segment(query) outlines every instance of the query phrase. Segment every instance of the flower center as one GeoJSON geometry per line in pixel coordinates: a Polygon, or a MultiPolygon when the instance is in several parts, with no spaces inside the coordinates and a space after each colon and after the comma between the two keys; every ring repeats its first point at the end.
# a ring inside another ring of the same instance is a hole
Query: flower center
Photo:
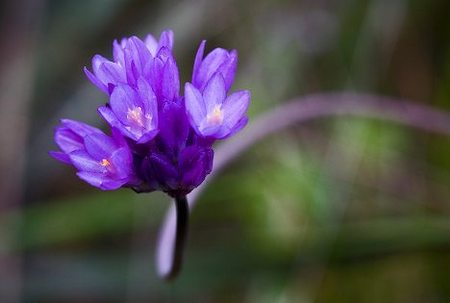
{"type": "MultiPolygon", "coordinates": [[[[140,127],[144,127],[144,115],[141,107],[135,107],[132,109],[128,109],[127,115],[127,119],[134,124],[140,127]]],[[[152,118],[148,115],[146,115],[145,118],[152,118]]]]}
{"type": "Polygon", "coordinates": [[[114,173],[114,168],[111,163],[108,159],[105,158],[100,161],[100,165],[104,167],[107,171],[112,173],[113,171],[114,173]]]}
{"type": "Polygon", "coordinates": [[[100,163],[103,167],[107,167],[111,165],[110,161],[106,159],[102,159],[100,163]]]}
{"type": "Polygon", "coordinates": [[[207,121],[209,125],[218,125],[222,124],[223,120],[223,113],[220,105],[216,105],[213,110],[212,112],[207,115],[207,121]]]}

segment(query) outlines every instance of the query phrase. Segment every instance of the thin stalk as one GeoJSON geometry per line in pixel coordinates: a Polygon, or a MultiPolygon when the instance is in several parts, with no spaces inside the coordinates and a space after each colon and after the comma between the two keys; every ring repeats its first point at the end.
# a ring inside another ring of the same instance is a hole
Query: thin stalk
{"type": "Polygon", "coordinates": [[[166,273],[165,278],[168,280],[174,279],[177,276],[181,269],[182,265],[184,248],[186,241],[188,230],[189,213],[189,209],[188,202],[186,196],[179,196],[175,198],[176,220],[175,242],[173,254],[173,264],[168,273],[166,273]]]}

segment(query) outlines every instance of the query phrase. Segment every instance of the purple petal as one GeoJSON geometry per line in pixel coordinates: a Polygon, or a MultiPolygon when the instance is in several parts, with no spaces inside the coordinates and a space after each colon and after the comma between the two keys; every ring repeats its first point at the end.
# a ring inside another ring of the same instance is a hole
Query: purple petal
{"type": "Polygon", "coordinates": [[[157,98],[148,82],[142,78],[138,82],[138,93],[140,98],[143,105],[144,123],[144,128],[146,132],[144,135],[145,138],[139,139],[139,143],[147,142],[155,136],[157,132],[158,124],[158,109],[157,98]]]}
{"type": "Polygon", "coordinates": [[[150,65],[146,67],[145,71],[145,75],[150,81],[151,86],[158,100],[161,100],[160,104],[166,101],[172,101],[178,96],[179,92],[179,75],[177,66],[175,61],[169,49],[162,47],[150,65]]]}
{"type": "Polygon", "coordinates": [[[103,132],[97,128],[91,126],[85,123],[69,119],[61,119],[61,124],[75,133],[83,137],[89,134],[97,133],[101,134],[103,132]]]}
{"type": "Polygon", "coordinates": [[[215,138],[219,138],[218,134],[221,130],[223,127],[223,125],[218,124],[214,125],[210,125],[205,119],[201,125],[200,125],[199,129],[200,135],[205,136],[203,137],[208,137],[210,136],[215,138]]]}
{"type": "Polygon", "coordinates": [[[192,127],[197,130],[201,123],[206,117],[207,113],[206,110],[206,106],[204,102],[203,98],[199,90],[189,83],[185,83],[185,100],[186,110],[189,116],[191,123],[192,127]]]}
{"type": "Polygon", "coordinates": [[[137,83],[138,87],[138,93],[141,100],[142,100],[144,112],[151,115],[152,117],[152,124],[153,128],[157,126],[158,120],[158,106],[156,96],[152,88],[148,82],[143,78],[140,78],[137,83]]]}
{"type": "Polygon", "coordinates": [[[234,126],[230,127],[226,125],[222,125],[222,127],[216,131],[213,136],[216,139],[225,139],[233,135],[239,131],[246,125],[248,121],[248,116],[243,116],[234,126]]]}
{"type": "Polygon", "coordinates": [[[201,148],[197,146],[192,146],[183,150],[180,156],[180,169],[182,172],[182,185],[188,189],[192,189],[196,187],[201,184],[204,180],[207,174],[209,174],[211,171],[213,157],[213,153],[212,149],[208,148],[201,148]]]}
{"type": "Polygon", "coordinates": [[[236,73],[238,59],[237,52],[236,50],[232,50],[227,60],[223,63],[221,65],[218,70],[222,75],[224,78],[226,91],[228,91],[231,87],[233,83],[234,79],[235,71],[236,73]]]}
{"type": "Polygon", "coordinates": [[[202,91],[211,77],[217,72],[219,67],[227,60],[229,56],[226,50],[220,48],[216,48],[210,53],[205,57],[197,71],[195,79],[197,80],[193,83],[198,89],[202,91]]]}
{"type": "Polygon", "coordinates": [[[84,123],[72,120],[66,119],[62,119],[60,125],[56,129],[54,136],[54,140],[62,151],[66,153],[69,153],[75,150],[84,149],[83,143],[83,139],[86,135],[96,133],[102,133],[101,131],[84,123]]]}
{"type": "Polygon", "coordinates": [[[126,48],[129,50],[133,61],[139,73],[142,74],[143,70],[146,65],[146,64],[152,57],[150,52],[146,45],[138,38],[134,36],[130,38],[129,37],[128,42],[126,48]]]}
{"type": "Polygon", "coordinates": [[[101,64],[108,62],[112,62],[111,61],[107,59],[100,55],[95,55],[92,59],[92,69],[94,74],[97,75],[98,72],[101,64]]]}
{"type": "Polygon", "coordinates": [[[162,89],[161,93],[164,99],[171,101],[178,97],[180,84],[179,79],[179,75],[177,66],[174,59],[171,55],[167,60],[164,66],[163,72],[163,76],[161,89],[162,89]]]}
{"type": "Polygon", "coordinates": [[[112,138],[118,147],[128,147],[128,146],[127,142],[122,134],[117,128],[113,127],[111,128],[112,138]]]}
{"type": "Polygon", "coordinates": [[[160,58],[155,56],[154,60],[149,64],[148,72],[146,69],[145,75],[150,79],[151,86],[156,94],[162,89],[158,88],[161,86],[162,73],[164,65],[164,61],[160,58]]]}
{"type": "Polygon", "coordinates": [[[93,134],[91,135],[87,135],[84,140],[84,144],[87,152],[92,158],[98,161],[110,158],[111,154],[118,148],[117,144],[114,142],[112,138],[104,134],[93,134]]]}
{"type": "Polygon", "coordinates": [[[164,106],[160,114],[160,131],[159,136],[164,143],[170,150],[174,150],[176,154],[186,143],[188,137],[189,131],[189,123],[186,117],[186,111],[182,105],[174,102],[167,102],[164,106]]]}
{"type": "Polygon", "coordinates": [[[246,114],[249,105],[250,99],[250,91],[240,91],[235,93],[234,93],[227,98],[224,102],[222,107],[224,118],[223,125],[227,127],[231,130],[246,114]]]}
{"type": "Polygon", "coordinates": [[[59,161],[67,164],[71,164],[70,158],[69,157],[66,153],[57,151],[49,151],[49,155],[53,157],[55,159],[59,161]]]}
{"type": "Polygon", "coordinates": [[[104,173],[107,171],[106,168],[101,165],[100,162],[95,159],[92,158],[86,151],[82,150],[78,150],[73,152],[69,154],[69,157],[73,165],[80,171],[95,172],[100,173],[104,173]]]}
{"type": "Polygon", "coordinates": [[[164,62],[161,58],[157,57],[155,57],[155,59],[150,63],[146,69],[145,74],[147,79],[148,78],[149,79],[151,86],[158,100],[162,100],[163,72],[164,67],[165,63],[164,62]]]}
{"type": "Polygon", "coordinates": [[[129,49],[124,49],[124,57],[125,71],[127,83],[133,86],[136,84],[136,80],[139,76],[139,73],[136,67],[136,65],[133,59],[133,55],[131,50],[129,49]]]}
{"type": "Polygon", "coordinates": [[[138,144],[143,144],[148,142],[152,140],[158,134],[159,130],[155,129],[147,131],[144,133],[143,133],[136,139],[138,144]]]}
{"type": "Polygon", "coordinates": [[[130,122],[128,118],[128,111],[133,109],[137,107],[143,108],[144,106],[141,101],[138,95],[134,89],[127,85],[120,85],[116,87],[111,95],[110,101],[110,105],[112,110],[121,123],[128,126],[130,122]]]}
{"type": "Polygon", "coordinates": [[[91,185],[95,187],[99,188],[103,190],[114,190],[119,188],[127,182],[127,180],[114,180],[107,177],[106,178],[104,174],[98,173],[88,172],[82,171],[84,172],[79,172],[77,173],[78,177],[86,182],[91,185]]]}
{"type": "Polygon", "coordinates": [[[100,81],[106,85],[107,85],[111,84],[115,86],[119,84],[120,83],[125,83],[126,81],[125,75],[122,67],[119,65],[115,63],[111,62],[104,62],[99,66],[98,70],[95,74],[100,81]]]}
{"type": "Polygon", "coordinates": [[[160,47],[157,53],[156,57],[161,59],[163,61],[161,62],[166,62],[169,57],[173,57],[171,49],[170,49],[166,47],[160,47]]]}
{"type": "Polygon", "coordinates": [[[66,153],[69,153],[75,150],[83,149],[83,138],[72,131],[66,128],[58,128],[55,133],[54,135],[54,139],[56,143],[61,150],[66,153]]]}
{"type": "Polygon", "coordinates": [[[120,121],[119,121],[114,113],[109,107],[105,106],[101,106],[97,110],[101,117],[112,127],[116,127],[122,124],[121,123],[120,121]]]}
{"type": "Polygon", "coordinates": [[[121,179],[129,178],[133,173],[132,169],[133,161],[131,153],[128,147],[123,147],[114,151],[110,156],[109,160],[114,168],[114,178],[121,179]]]}
{"type": "Polygon", "coordinates": [[[105,190],[114,190],[118,189],[124,185],[128,183],[128,181],[127,179],[121,180],[117,180],[113,179],[105,178],[102,183],[100,187],[100,189],[105,190]]]}
{"type": "Polygon", "coordinates": [[[233,135],[239,131],[244,127],[245,127],[248,122],[248,117],[246,116],[245,115],[242,119],[237,122],[227,135],[222,137],[222,139],[228,137],[232,136],[233,135]]]}
{"type": "Polygon", "coordinates": [[[200,44],[196,54],[194,64],[192,78],[192,83],[197,83],[198,81],[197,76],[198,78],[198,72],[200,67],[202,63],[204,52],[206,41],[207,40],[203,40],[200,44]]]}
{"type": "Polygon", "coordinates": [[[158,43],[156,39],[150,34],[146,36],[145,40],[145,44],[148,49],[153,57],[156,55],[158,48],[158,43]]]}
{"type": "Polygon", "coordinates": [[[130,138],[135,138],[133,134],[127,129],[123,123],[118,120],[117,116],[113,113],[111,109],[105,106],[103,106],[98,108],[98,112],[110,126],[116,129],[119,129],[122,134],[130,138]]]}
{"type": "Polygon", "coordinates": [[[99,89],[103,91],[107,94],[109,94],[109,91],[107,86],[103,83],[92,73],[85,67],[84,66],[83,70],[88,79],[92,82],[91,83],[98,87],[99,89]]]}
{"type": "Polygon", "coordinates": [[[165,47],[169,49],[170,50],[172,50],[173,46],[174,36],[174,34],[172,30],[166,30],[162,32],[159,41],[159,48],[165,47]]]}
{"type": "Polygon", "coordinates": [[[203,98],[206,105],[206,109],[208,113],[212,112],[217,105],[221,105],[224,101],[226,97],[225,83],[223,77],[220,73],[216,73],[208,82],[204,90],[203,94],[203,98]]]}
{"type": "Polygon", "coordinates": [[[100,173],[96,173],[84,171],[80,171],[82,172],[78,172],[77,175],[78,177],[94,187],[101,188],[101,185],[104,179],[104,174],[100,173]]]}

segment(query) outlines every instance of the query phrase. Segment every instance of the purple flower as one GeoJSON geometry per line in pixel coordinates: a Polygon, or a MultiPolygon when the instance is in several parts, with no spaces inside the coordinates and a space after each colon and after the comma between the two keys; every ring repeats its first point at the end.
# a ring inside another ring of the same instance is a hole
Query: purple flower
{"type": "Polygon", "coordinates": [[[108,95],[108,102],[97,110],[112,129],[112,138],[97,129],[82,123],[64,119],[55,132],[55,141],[60,148],[60,152],[51,152],[52,156],[61,161],[73,165],[78,171],[78,176],[93,186],[103,189],[115,189],[128,186],[138,192],[163,191],[174,197],[184,196],[202,183],[211,171],[213,162],[213,154],[212,144],[217,139],[222,139],[232,135],[242,128],[247,122],[246,112],[249,104],[250,94],[247,90],[227,95],[233,81],[237,63],[237,52],[216,48],[204,58],[205,40],[201,43],[195,59],[192,82],[185,85],[185,96],[180,96],[180,83],[178,67],[172,52],[173,42],[173,31],[167,30],[162,33],[158,41],[150,34],[143,40],[134,36],[113,42],[113,61],[96,54],[92,60],[92,72],[85,68],[85,72],[90,81],[108,95]]]}
{"type": "Polygon", "coordinates": [[[134,175],[133,162],[131,152],[123,138],[118,132],[113,129],[113,137],[109,137],[99,130],[86,124],[80,122],[69,120],[62,120],[61,125],[57,127],[55,134],[55,139],[62,152],[51,152],[51,155],[64,163],[71,164],[77,168],[78,172],[77,174],[81,179],[94,186],[104,190],[112,190],[117,189],[125,185],[129,186],[137,184],[137,180],[134,175]]]}
{"type": "Polygon", "coordinates": [[[223,77],[221,73],[216,73],[209,81],[204,89],[203,93],[191,84],[186,82],[185,91],[185,98],[186,106],[190,121],[197,134],[204,137],[211,137],[217,139],[223,139],[239,131],[246,123],[248,119],[246,113],[250,99],[250,91],[241,91],[234,93],[227,97],[226,94],[226,85],[223,77]]]}
{"type": "Polygon", "coordinates": [[[139,143],[146,143],[155,137],[158,131],[158,116],[156,96],[147,81],[140,77],[138,84],[137,90],[125,84],[119,84],[112,92],[109,105],[101,107],[98,110],[101,116],[113,127],[117,128],[125,136],[139,143]]]}
{"type": "Polygon", "coordinates": [[[61,119],[61,125],[57,127],[55,132],[54,139],[56,143],[62,152],[52,151],[50,153],[53,157],[62,162],[69,164],[71,163],[70,159],[68,155],[69,154],[74,151],[79,150],[84,148],[83,141],[84,143],[84,137],[90,134],[98,134],[103,133],[98,129],[83,123],[68,119],[61,119]]]}
{"type": "Polygon", "coordinates": [[[237,67],[237,51],[233,50],[229,52],[227,50],[220,48],[216,48],[204,58],[203,58],[206,41],[204,39],[200,45],[195,58],[192,79],[192,83],[198,90],[203,91],[209,81],[215,73],[220,73],[224,79],[226,92],[228,91],[232,85],[234,79],[234,75],[237,67]]]}
{"type": "Polygon", "coordinates": [[[106,93],[111,94],[115,86],[122,83],[127,83],[133,86],[137,84],[137,80],[142,76],[146,67],[152,64],[153,59],[163,47],[171,51],[173,46],[173,33],[170,29],[162,33],[158,43],[152,35],[148,35],[144,42],[135,36],[122,39],[119,43],[116,39],[113,43],[113,62],[99,55],[95,55],[92,60],[92,73],[84,66],[84,71],[89,80],[100,89],[106,93]]]}

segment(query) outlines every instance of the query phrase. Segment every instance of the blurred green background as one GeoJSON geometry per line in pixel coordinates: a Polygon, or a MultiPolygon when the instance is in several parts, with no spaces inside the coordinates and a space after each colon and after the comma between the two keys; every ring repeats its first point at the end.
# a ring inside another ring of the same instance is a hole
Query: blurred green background
{"type": "Polygon", "coordinates": [[[241,156],[208,185],[192,215],[184,269],[177,281],[169,284],[159,280],[155,273],[154,253],[157,233],[171,199],[159,193],[137,195],[132,191],[102,192],[90,187],[75,176],[74,170],[51,159],[46,152],[56,148],[52,141],[53,129],[59,118],[67,117],[106,127],[96,113],[96,107],[106,102],[106,97],[85,79],[82,69],[97,52],[111,58],[112,39],[135,34],[142,37],[171,27],[175,33],[175,53],[183,82],[189,81],[195,52],[201,39],[208,39],[207,48],[221,47],[239,50],[239,68],[233,89],[251,89],[253,98],[249,114],[251,119],[297,96],[320,92],[349,90],[410,99],[443,110],[450,110],[450,2],[446,0],[349,0],[253,1],[225,0],[145,1],[141,0],[57,1],[30,0],[26,1],[5,1],[1,3],[0,136],[0,302],[281,302],[450,302],[450,138],[386,122],[353,118],[329,118],[312,121],[268,137],[241,156]]]}

